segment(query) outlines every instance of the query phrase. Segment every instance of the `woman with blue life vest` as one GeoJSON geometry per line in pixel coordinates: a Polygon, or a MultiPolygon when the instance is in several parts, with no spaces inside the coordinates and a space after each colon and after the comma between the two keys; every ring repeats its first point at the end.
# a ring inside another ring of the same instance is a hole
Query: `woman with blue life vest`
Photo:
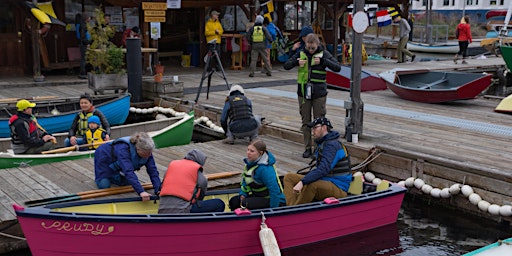
{"type": "Polygon", "coordinates": [[[107,143],[103,144],[97,148],[94,159],[95,175],[95,181],[99,189],[110,188],[112,183],[120,186],[131,185],[137,194],[141,196],[142,200],[149,200],[151,195],[145,191],[139,181],[135,171],[138,171],[141,167],[145,166],[156,194],[160,191],[161,183],[159,175],[152,153],[155,147],[154,141],[146,132],[138,132],[129,137],[123,137],[107,143]]]}
{"type": "Polygon", "coordinates": [[[207,158],[203,152],[197,149],[193,149],[187,153],[183,159],[171,161],[163,179],[160,194],[160,200],[158,213],[192,213],[215,212],[223,212],[225,208],[224,202],[220,199],[215,199],[203,200],[208,185],[208,181],[206,177],[203,173],[203,167],[207,158]]]}
{"type": "Polygon", "coordinates": [[[312,119],[326,116],[327,85],[326,80],[327,68],[338,73],[341,69],[341,65],[332,55],[329,51],[324,50],[317,35],[313,33],[308,33],[304,39],[305,43],[304,49],[297,51],[283,66],[285,70],[289,70],[298,65],[298,77],[297,79],[298,85],[297,89],[299,108],[302,123],[301,130],[303,134],[305,150],[302,156],[306,158],[312,157],[312,147],[313,143],[311,135],[311,130],[308,126],[312,119]]]}
{"type": "Polygon", "coordinates": [[[93,115],[98,117],[100,121],[101,128],[105,130],[106,133],[105,140],[106,141],[110,140],[110,127],[109,123],[107,119],[101,111],[97,109],[93,106],[92,98],[88,94],[80,95],[80,105],[81,111],[77,113],[73,121],[70,129],[68,134],[68,138],[65,139],[64,143],[66,147],[85,144],[85,132],[89,129],[88,124],[88,119],[93,115]]]}
{"type": "Polygon", "coordinates": [[[243,159],[246,165],[243,171],[239,196],[232,197],[229,202],[230,209],[234,210],[241,207],[245,207],[252,209],[272,208],[286,205],[285,197],[283,193],[283,187],[279,179],[279,176],[275,165],[276,161],[272,153],[267,151],[266,144],[260,139],[252,140],[247,149],[247,158],[243,159]]]}
{"type": "Polygon", "coordinates": [[[89,117],[88,120],[88,125],[89,129],[85,132],[85,138],[87,142],[87,144],[98,144],[96,145],[92,145],[87,148],[83,150],[92,149],[90,150],[95,149],[99,147],[104,141],[108,141],[106,139],[108,135],[106,131],[100,126],[100,120],[98,116],[92,115],[94,116],[89,117]]]}

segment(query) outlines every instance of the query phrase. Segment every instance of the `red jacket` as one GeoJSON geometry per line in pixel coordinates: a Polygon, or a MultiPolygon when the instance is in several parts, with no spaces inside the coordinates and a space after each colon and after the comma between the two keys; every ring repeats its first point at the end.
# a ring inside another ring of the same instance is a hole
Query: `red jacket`
{"type": "Polygon", "coordinates": [[[457,27],[458,31],[459,29],[459,34],[458,41],[469,41],[469,43],[472,43],[472,39],[470,25],[465,23],[460,23],[457,27]]]}

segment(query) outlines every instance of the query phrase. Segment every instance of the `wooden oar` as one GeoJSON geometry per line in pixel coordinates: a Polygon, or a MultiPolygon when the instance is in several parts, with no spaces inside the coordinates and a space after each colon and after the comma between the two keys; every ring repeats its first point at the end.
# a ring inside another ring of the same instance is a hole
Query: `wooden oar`
{"type": "MultiPolygon", "coordinates": [[[[43,205],[53,203],[58,203],[63,202],[74,201],[83,199],[87,199],[99,197],[126,193],[134,191],[132,186],[121,186],[117,187],[102,189],[92,190],[80,192],[73,194],[66,195],[47,198],[37,200],[27,201],[24,204],[29,207],[43,205]]],[[[212,180],[226,178],[238,175],[241,173],[239,172],[220,172],[222,173],[206,174],[207,180],[212,180]]],[[[153,187],[151,183],[142,183],[142,187],[146,190],[152,189],[153,187]]]]}
{"type": "Polygon", "coordinates": [[[15,103],[20,100],[23,99],[25,99],[31,101],[39,101],[43,100],[54,99],[59,98],[59,96],[34,96],[36,97],[22,98],[4,98],[0,99],[0,103],[15,103]]]}
{"type": "Polygon", "coordinates": [[[78,151],[80,148],[84,148],[92,146],[99,145],[106,143],[108,141],[104,141],[100,142],[97,142],[88,144],[78,145],[67,147],[60,148],[52,150],[44,151],[40,153],[42,154],[48,154],[65,153],[71,151],[78,151]]]}

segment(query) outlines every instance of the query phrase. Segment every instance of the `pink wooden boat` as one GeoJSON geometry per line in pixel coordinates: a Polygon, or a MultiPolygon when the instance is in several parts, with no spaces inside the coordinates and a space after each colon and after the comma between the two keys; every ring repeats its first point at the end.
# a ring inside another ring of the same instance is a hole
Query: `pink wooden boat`
{"type": "MultiPolygon", "coordinates": [[[[342,65],[340,72],[334,72],[328,69],[327,71],[326,80],[327,85],[336,88],[350,90],[351,67],[342,65]]],[[[361,73],[361,91],[368,91],[383,90],[387,89],[386,82],[377,74],[370,71],[362,70],[361,73]]]]}
{"type": "Polygon", "coordinates": [[[473,73],[453,72],[441,71],[419,70],[392,70],[379,74],[386,82],[389,89],[402,98],[413,101],[429,103],[440,103],[458,100],[474,99],[481,93],[491,85],[491,75],[482,73],[473,73]]]}
{"type": "MultiPolygon", "coordinates": [[[[25,208],[14,204],[15,211],[33,256],[126,255],[238,255],[257,254],[263,252],[259,237],[260,226],[263,213],[266,219],[265,223],[273,230],[280,249],[289,248],[347,235],[387,225],[396,222],[406,189],[393,184],[387,189],[339,199],[339,203],[329,204],[322,202],[260,210],[254,210],[248,215],[237,215],[231,212],[204,214],[157,214],[158,200],[141,202],[139,198],[95,200],[73,202],[25,208]]],[[[237,190],[216,192],[218,198],[229,197],[228,192],[233,193],[237,190]]]]}

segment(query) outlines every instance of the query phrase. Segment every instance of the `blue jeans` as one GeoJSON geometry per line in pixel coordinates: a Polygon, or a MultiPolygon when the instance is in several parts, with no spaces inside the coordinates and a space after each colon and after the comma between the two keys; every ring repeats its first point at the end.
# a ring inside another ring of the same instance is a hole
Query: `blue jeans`
{"type": "Polygon", "coordinates": [[[194,213],[215,212],[224,212],[225,208],[225,206],[224,202],[220,199],[210,199],[208,200],[198,201],[192,205],[191,211],[189,212],[194,213]]]}
{"type": "Polygon", "coordinates": [[[120,186],[128,185],[126,178],[118,174],[116,175],[108,178],[104,178],[96,181],[96,182],[98,189],[110,188],[112,183],[120,186]]]}
{"type": "MultiPolygon", "coordinates": [[[[84,138],[78,137],[76,137],[76,139],[77,145],[81,145],[85,144],[85,142],[84,138]]],[[[64,143],[65,147],[69,147],[71,146],[70,141],[69,137],[68,139],[67,137],[64,141],[64,143]]]]}

